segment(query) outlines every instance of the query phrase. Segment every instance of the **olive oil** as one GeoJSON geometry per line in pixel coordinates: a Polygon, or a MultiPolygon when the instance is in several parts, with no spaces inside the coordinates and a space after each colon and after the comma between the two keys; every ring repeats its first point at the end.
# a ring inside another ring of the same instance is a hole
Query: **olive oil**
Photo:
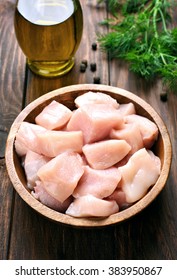
{"type": "Polygon", "coordinates": [[[74,56],[79,46],[82,35],[83,25],[82,9],[78,0],[19,0],[16,7],[14,21],[15,31],[18,42],[22,50],[27,58],[27,62],[31,70],[37,74],[48,77],[60,76],[70,71],[74,64],[74,56]]]}

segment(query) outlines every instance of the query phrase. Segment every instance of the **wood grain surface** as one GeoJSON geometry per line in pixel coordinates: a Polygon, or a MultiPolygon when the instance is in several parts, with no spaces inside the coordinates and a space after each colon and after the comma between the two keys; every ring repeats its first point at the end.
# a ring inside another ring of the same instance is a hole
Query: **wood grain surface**
{"type": "Polygon", "coordinates": [[[94,52],[91,48],[91,44],[95,41],[97,32],[107,32],[107,30],[98,24],[103,19],[107,16],[105,6],[97,8],[96,1],[81,0],[84,16],[84,31],[81,44],[77,53],[75,66],[71,72],[61,78],[49,79],[41,78],[32,74],[26,67],[25,58],[16,41],[13,26],[13,14],[15,6],[15,0],[0,0],[0,99],[0,144],[1,148],[0,161],[0,237],[0,259],[29,259],[33,260],[38,259],[121,259],[173,259],[177,259],[177,175],[176,171],[177,161],[177,139],[176,134],[177,112],[177,95],[170,95],[167,102],[162,102],[159,97],[162,90],[160,82],[152,85],[130,73],[128,65],[119,60],[109,61],[106,55],[101,52],[99,48],[94,52]],[[24,106],[42,94],[67,85],[85,83],[93,83],[93,76],[99,76],[102,83],[123,88],[136,94],[151,104],[163,119],[168,129],[171,139],[173,151],[173,159],[170,174],[165,188],[152,204],[146,208],[143,212],[130,220],[119,225],[110,226],[100,229],[83,229],[59,225],[48,220],[38,214],[23,201],[14,190],[7,174],[4,157],[5,140],[10,127],[15,118],[24,106]],[[97,63],[97,70],[94,74],[89,69],[84,73],[79,73],[79,66],[82,59],[97,63]]]}

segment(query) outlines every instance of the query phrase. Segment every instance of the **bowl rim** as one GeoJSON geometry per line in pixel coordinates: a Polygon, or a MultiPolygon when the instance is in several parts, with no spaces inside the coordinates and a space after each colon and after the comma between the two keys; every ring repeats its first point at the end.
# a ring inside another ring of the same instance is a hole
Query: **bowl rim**
{"type": "Polygon", "coordinates": [[[61,223],[67,225],[79,227],[101,227],[120,223],[136,215],[149,205],[158,195],[164,187],[168,177],[171,165],[172,155],[172,147],[171,142],[167,128],[159,114],[153,109],[151,105],[133,93],[124,89],[106,85],[84,84],[78,84],[59,88],[49,92],[41,96],[30,103],[23,109],[15,119],[10,129],[6,143],[5,158],[7,171],[14,188],[23,200],[31,207],[40,214],[55,222],[61,223]],[[33,197],[29,191],[25,188],[20,180],[16,171],[15,164],[13,164],[14,154],[14,144],[15,136],[21,123],[28,115],[32,111],[38,106],[51,99],[55,99],[59,95],[74,92],[80,92],[95,91],[106,93],[113,93],[132,100],[135,103],[146,110],[158,127],[164,142],[164,161],[160,175],[155,185],[148,192],[145,196],[130,207],[124,210],[105,218],[75,218],[65,214],[60,213],[44,205],[33,197]]]}

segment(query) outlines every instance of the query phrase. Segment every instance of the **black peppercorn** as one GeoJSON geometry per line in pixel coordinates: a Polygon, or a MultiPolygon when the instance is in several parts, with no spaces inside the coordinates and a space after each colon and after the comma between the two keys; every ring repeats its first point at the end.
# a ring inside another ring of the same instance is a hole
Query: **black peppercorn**
{"type": "Polygon", "coordinates": [[[97,63],[91,63],[90,65],[90,69],[92,72],[96,71],[96,67],[97,69],[96,64],[97,63]]]}
{"type": "Polygon", "coordinates": [[[82,59],[81,64],[84,64],[87,68],[88,65],[88,61],[87,60],[83,60],[82,59]]]}
{"type": "Polygon", "coordinates": [[[100,84],[100,77],[94,77],[93,81],[95,85],[96,84],[100,84]]]}
{"type": "Polygon", "coordinates": [[[86,71],[86,65],[83,63],[81,63],[80,66],[80,72],[82,72],[82,73],[86,71]]]}
{"type": "Polygon", "coordinates": [[[168,96],[166,92],[162,92],[160,95],[160,97],[161,101],[166,102],[168,98],[168,96]]]}
{"type": "Polygon", "coordinates": [[[97,43],[93,42],[95,43],[92,43],[92,50],[97,50],[97,43]]]}

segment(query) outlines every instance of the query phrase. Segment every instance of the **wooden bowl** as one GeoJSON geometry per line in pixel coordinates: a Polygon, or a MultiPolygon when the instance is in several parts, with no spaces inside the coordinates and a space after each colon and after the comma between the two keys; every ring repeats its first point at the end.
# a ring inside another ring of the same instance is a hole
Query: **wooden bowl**
{"type": "Polygon", "coordinates": [[[119,223],[126,220],[140,212],[154,200],[164,187],[168,177],[171,163],[172,152],[170,139],[165,125],[160,117],[152,107],[143,100],[132,93],[119,88],[102,85],[83,84],[79,85],[75,85],[57,89],[42,96],[31,103],[19,114],[12,125],[7,141],[6,150],[6,164],[9,176],[12,182],[14,187],[23,200],[31,207],[39,213],[53,221],[69,225],[83,227],[99,227],[119,223]],[[120,103],[124,103],[133,102],[135,106],[137,114],[144,116],[156,123],[159,130],[159,136],[154,148],[155,154],[158,155],[161,160],[162,166],[161,173],[156,183],[143,198],[127,209],[106,218],[74,218],[65,214],[60,213],[47,207],[35,199],[27,188],[25,175],[19,159],[14,148],[14,142],[17,132],[22,121],[34,122],[35,117],[40,113],[43,108],[53,100],[55,100],[62,103],[73,110],[74,108],[74,99],[78,96],[90,91],[102,92],[108,94],[120,103]]]}

